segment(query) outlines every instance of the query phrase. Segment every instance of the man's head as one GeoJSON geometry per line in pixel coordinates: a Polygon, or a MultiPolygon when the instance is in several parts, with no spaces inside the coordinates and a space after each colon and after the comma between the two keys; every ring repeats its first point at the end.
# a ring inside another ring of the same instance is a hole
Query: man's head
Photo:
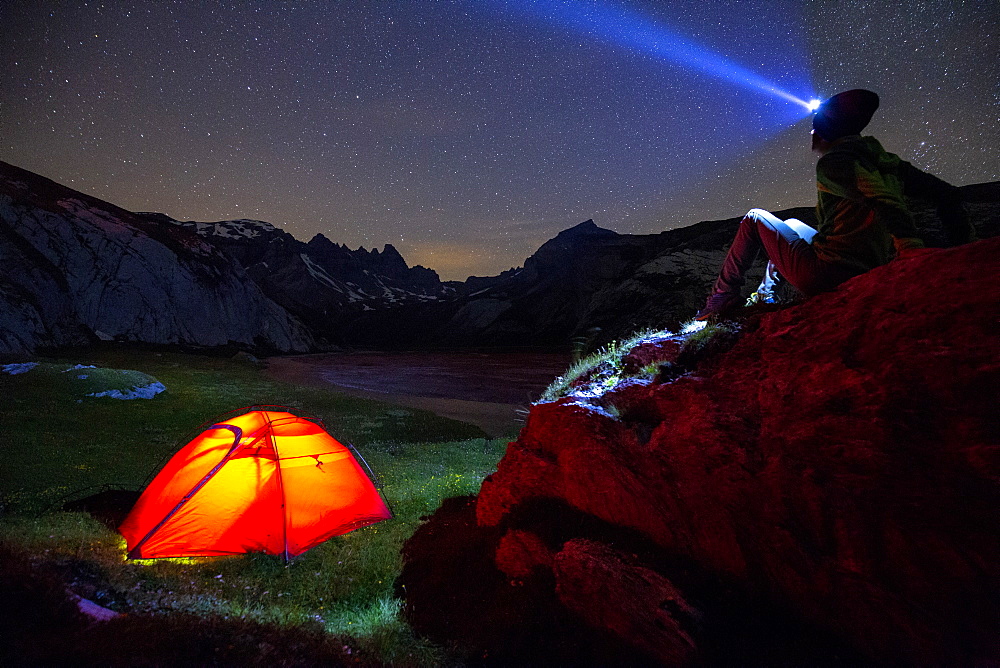
{"type": "Polygon", "coordinates": [[[845,136],[857,134],[867,126],[879,104],[879,98],[876,93],[862,89],[853,89],[835,95],[822,103],[816,111],[813,118],[813,133],[827,142],[832,142],[845,136]]]}

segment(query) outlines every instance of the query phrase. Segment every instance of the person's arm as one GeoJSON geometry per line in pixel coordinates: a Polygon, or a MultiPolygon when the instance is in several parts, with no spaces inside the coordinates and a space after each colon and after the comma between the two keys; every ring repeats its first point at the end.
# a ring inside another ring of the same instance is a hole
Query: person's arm
{"type": "Polygon", "coordinates": [[[975,231],[962,204],[959,188],[935,176],[925,172],[904,161],[900,166],[900,174],[904,182],[905,194],[909,197],[929,200],[935,203],[945,236],[949,245],[953,246],[967,243],[976,239],[975,231]]]}
{"type": "Polygon", "coordinates": [[[898,187],[894,188],[887,184],[883,175],[876,170],[868,170],[851,155],[844,152],[831,152],[821,158],[817,164],[818,187],[824,191],[872,208],[879,219],[893,237],[897,252],[914,248],[921,248],[925,245],[917,232],[912,215],[899,195],[898,187]]]}

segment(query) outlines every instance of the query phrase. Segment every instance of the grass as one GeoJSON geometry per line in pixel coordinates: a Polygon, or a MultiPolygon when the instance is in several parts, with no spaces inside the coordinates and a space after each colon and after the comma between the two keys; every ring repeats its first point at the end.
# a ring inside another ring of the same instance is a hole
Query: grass
{"type": "Polygon", "coordinates": [[[732,345],[739,336],[741,329],[740,324],[735,321],[724,320],[709,323],[686,334],[685,345],[685,351],[689,354],[699,356],[716,347],[724,348],[732,345]]]}
{"type": "Polygon", "coordinates": [[[651,381],[658,376],[662,378],[675,377],[697,365],[701,360],[722,352],[732,346],[739,337],[740,327],[739,322],[721,321],[707,324],[691,321],[677,335],[667,331],[647,330],[639,331],[620,341],[614,341],[593,353],[576,361],[542,393],[538,403],[551,402],[570,395],[582,398],[598,398],[625,380],[632,379],[651,381]],[[681,340],[681,348],[669,374],[663,374],[664,370],[660,364],[649,364],[630,372],[625,368],[624,359],[636,347],[643,343],[661,341],[670,338],[681,340]]]}
{"type": "Polygon", "coordinates": [[[621,377],[622,367],[622,359],[636,346],[644,341],[662,334],[655,330],[642,330],[621,341],[614,341],[592,353],[574,361],[564,374],[556,379],[541,395],[538,403],[551,402],[567,395],[584,380],[592,387],[594,392],[603,392],[617,384],[621,377]]]}
{"type": "Polygon", "coordinates": [[[477,492],[483,477],[494,470],[507,441],[485,439],[479,428],[422,411],[276,382],[251,363],[171,353],[107,352],[84,359],[50,360],[47,373],[0,374],[0,423],[5,443],[5,464],[0,469],[0,541],[39,567],[57,573],[75,593],[139,620],[154,616],[260,624],[335,637],[352,655],[378,664],[435,665],[448,662],[442,650],[416,638],[400,615],[392,585],[400,569],[400,548],[424,516],[433,512],[443,498],[477,492]],[[325,542],[285,566],[278,557],[258,554],[216,559],[125,561],[122,537],[87,514],[61,511],[64,499],[111,484],[138,490],[170,455],[197,433],[199,426],[232,409],[252,404],[283,404],[323,420],[333,436],[356,445],[379,476],[395,518],[325,542]],[[167,390],[150,399],[121,400],[80,396],[57,367],[78,363],[138,372],[163,383],[167,390]]]}

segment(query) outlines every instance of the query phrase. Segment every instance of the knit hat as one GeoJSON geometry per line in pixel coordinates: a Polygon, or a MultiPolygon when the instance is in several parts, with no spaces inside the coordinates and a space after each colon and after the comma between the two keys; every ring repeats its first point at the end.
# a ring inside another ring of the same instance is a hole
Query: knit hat
{"type": "Polygon", "coordinates": [[[870,121],[879,104],[879,98],[876,93],[863,89],[853,89],[834,95],[819,106],[813,118],[813,128],[824,140],[833,141],[842,137],[859,133],[870,121]]]}

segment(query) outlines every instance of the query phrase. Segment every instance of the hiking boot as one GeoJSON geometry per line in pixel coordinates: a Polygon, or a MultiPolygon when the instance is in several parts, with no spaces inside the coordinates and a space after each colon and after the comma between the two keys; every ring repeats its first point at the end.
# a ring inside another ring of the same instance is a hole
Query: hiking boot
{"type": "Polygon", "coordinates": [[[778,302],[773,290],[759,288],[756,292],[752,293],[746,301],[745,307],[749,307],[760,304],[774,304],[778,302]]]}
{"type": "Polygon", "coordinates": [[[705,307],[698,311],[694,318],[696,321],[705,321],[713,317],[719,316],[731,310],[737,305],[740,300],[740,296],[736,293],[714,293],[708,297],[705,307]]]}
{"type": "Polygon", "coordinates": [[[783,279],[772,262],[768,262],[765,271],[763,279],[756,291],[748,298],[745,305],[748,307],[759,304],[774,304],[778,302],[776,293],[777,289],[782,283],[783,279]]]}

